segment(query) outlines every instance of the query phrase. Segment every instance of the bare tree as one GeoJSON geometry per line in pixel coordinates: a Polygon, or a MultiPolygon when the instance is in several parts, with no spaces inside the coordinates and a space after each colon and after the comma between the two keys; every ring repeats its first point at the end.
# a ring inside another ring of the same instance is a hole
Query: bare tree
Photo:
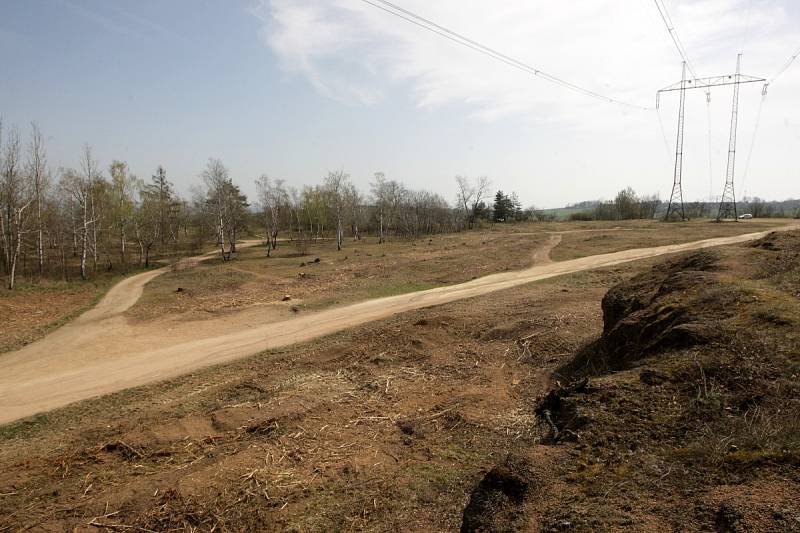
{"type": "Polygon", "coordinates": [[[314,243],[319,238],[323,237],[327,212],[328,209],[325,190],[319,186],[313,187],[305,186],[302,191],[301,196],[302,210],[304,213],[304,218],[308,225],[308,238],[309,242],[313,239],[314,243]]]}
{"type": "Polygon", "coordinates": [[[284,181],[278,179],[273,181],[264,173],[256,182],[258,193],[258,200],[262,210],[265,238],[267,249],[267,256],[269,257],[271,249],[275,249],[277,245],[277,236],[279,231],[281,208],[288,203],[288,195],[284,187],[284,181]]]}
{"type": "Polygon", "coordinates": [[[458,188],[457,195],[459,205],[464,211],[464,216],[469,229],[473,228],[477,216],[480,203],[485,197],[491,182],[487,177],[480,177],[476,179],[474,183],[470,183],[468,178],[461,176],[456,176],[456,180],[458,188]]]}
{"type": "Polygon", "coordinates": [[[464,217],[470,228],[472,227],[471,214],[471,207],[472,201],[475,196],[475,192],[474,188],[467,178],[462,176],[456,176],[456,181],[458,189],[457,192],[457,200],[460,207],[463,208],[464,213],[464,217]]]}
{"type": "Polygon", "coordinates": [[[72,169],[67,169],[62,171],[59,184],[60,188],[69,199],[69,208],[73,229],[73,242],[80,246],[80,277],[85,280],[88,278],[86,265],[90,236],[89,229],[94,223],[90,211],[90,187],[84,175],[72,169]]]}
{"type": "Polygon", "coordinates": [[[81,277],[86,280],[86,270],[85,266],[88,250],[92,249],[93,269],[96,270],[98,257],[97,236],[97,224],[99,209],[97,197],[100,175],[98,162],[93,158],[90,145],[85,144],[80,163],[83,180],[82,184],[84,188],[84,208],[82,242],[81,277]]]}
{"type": "Polygon", "coordinates": [[[14,289],[18,262],[22,250],[23,236],[26,230],[25,226],[27,211],[33,200],[29,187],[29,183],[21,167],[20,156],[20,143],[19,132],[17,128],[13,127],[9,131],[2,152],[2,161],[0,161],[0,205],[2,205],[2,216],[0,216],[0,229],[3,235],[4,256],[7,273],[7,289],[14,289]]]}
{"type": "Polygon", "coordinates": [[[37,262],[39,275],[43,275],[44,269],[44,227],[43,212],[45,196],[49,185],[49,177],[46,170],[46,156],[43,137],[36,123],[31,123],[31,140],[29,145],[27,166],[26,170],[33,190],[33,199],[35,203],[37,241],[36,239],[37,262]]]}
{"type": "Polygon", "coordinates": [[[370,185],[372,194],[374,198],[378,214],[379,224],[379,243],[384,243],[384,218],[387,205],[387,195],[385,175],[383,172],[376,172],[374,175],[374,180],[370,185]]]}
{"type": "Polygon", "coordinates": [[[395,219],[406,194],[406,190],[402,184],[393,180],[387,180],[382,172],[375,173],[375,178],[371,185],[371,191],[376,205],[379,229],[379,243],[384,243],[387,239],[387,235],[395,223],[395,219]]]}
{"type": "Polygon", "coordinates": [[[328,202],[328,206],[332,211],[336,227],[336,234],[337,250],[341,250],[343,238],[343,223],[344,213],[346,206],[345,192],[349,184],[349,175],[341,170],[329,172],[325,182],[325,195],[328,202]]]}
{"type": "Polygon", "coordinates": [[[164,226],[163,220],[162,201],[159,188],[151,184],[145,184],[137,180],[136,188],[138,193],[139,203],[132,219],[134,234],[139,246],[139,263],[147,267],[151,266],[149,262],[152,247],[163,238],[162,233],[164,226]]]}
{"type": "Polygon", "coordinates": [[[120,246],[120,257],[122,264],[126,263],[126,245],[128,234],[128,228],[132,221],[135,206],[134,201],[138,180],[135,176],[129,173],[127,163],[115,160],[110,166],[109,171],[111,182],[110,194],[111,198],[113,218],[113,224],[117,232],[120,246]]]}
{"type": "Polygon", "coordinates": [[[227,185],[230,180],[228,170],[219,159],[209,158],[206,168],[201,175],[206,187],[206,202],[216,221],[216,232],[223,262],[229,260],[229,253],[226,253],[225,246],[227,212],[228,202],[226,197],[227,191],[227,185]]]}
{"type": "Polygon", "coordinates": [[[289,187],[287,191],[287,206],[289,210],[289,231],[290,239],[293,239],[292,231],[293,219],[296,223],[297,235],[298,241],[303,239],[302,230],[301,214],[302,210],[302,197],[295,187],[289,187]]]}
{"type": "Polygon", "coordinates": [[[349,223],[352,236],[354,241],[360,240],[359,224],[362,217],[363,199],[359,191],[352,183],[348,183],[344,189],[344,200],[347,210],[349,213],[349,223]]]}

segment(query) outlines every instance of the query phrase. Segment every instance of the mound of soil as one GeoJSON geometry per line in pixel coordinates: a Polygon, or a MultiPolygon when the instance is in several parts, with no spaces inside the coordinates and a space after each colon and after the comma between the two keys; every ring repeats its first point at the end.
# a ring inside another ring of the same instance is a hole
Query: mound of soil
{"type": "Polygon", "coordinates": [[[585,349],[561,371],[565,374],[591,372],[595,369],[616,370],[628,368],[643,358],[665,350],[683,348],[710,343],[718,334],[716,323],[728,313],[727,305],[743,296],[715,285],[719,268],[719,255],[713,252],[702,251],[665,262],[609,290],[602,301],[604,328],[602,337],[585,349]]]}
{"type": "Polygon", "coordinates": [[[549,443],[567,447],[571,458],[557,476],[576,487],[581,497],[544,514],[539,526],[558,530],[564,523],[577,530],[648,529],[656,524],[676,530],[747,531],[800,531],[800,474],[800,417],[798,413],[800,364],[800,232],[772,234],[749,246],[689,254],[663,263],[610,289],[602,301],[604,328],[602,335],[557,370],[557,387],[539,402],[536,410],[549,443]]]}
{"type": "Polygon", "coordinates": [[[461,533],[488,532],[508,532],[519,531],[525,520],[520,511],[524,500],[536,486],[535,477],[531,466],[525,457],[511,455],[505,462],[492,468],[472,491],[469,502],[464,511],[461,529],[461,533]]]}

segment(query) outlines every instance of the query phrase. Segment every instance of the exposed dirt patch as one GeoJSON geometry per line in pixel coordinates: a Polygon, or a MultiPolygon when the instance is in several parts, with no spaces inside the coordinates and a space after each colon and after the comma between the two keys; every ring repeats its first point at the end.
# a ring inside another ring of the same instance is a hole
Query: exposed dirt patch
{"type": "MultiPolygon", "coordinates": [[[[402,315],[298,347],[279,350],[161,384],[103,397],[2,428],[0,494],[0,527],[48,527],[59,530],[95,523],[134,526],[159,531],[171,528],[247,530],[458,530],[474,486],[509,455],[522,454],[531,466],[553,463],[526,455],[539,439],[539,426],[530,400],[546,392],[546,371],[602,330],[598,304],[603,287],[563,293],[569,277],[402,315]],[[513,334],[484,341],[483,332],[506,322],[519,324],[513,334]]],[[[633,265],[608,271],[608,280],[634,269],[633,265]]],[[[528,504],[513,497],[507,500],[515,509],[528,504]]]]}
{"type": "Polygon", "coordinates": [[[788,235],[770,248],[739,246],[674,261],[649,270],[656,259],[601,268],[400,315],[299,346],[270,351],[231,364],[87,401],[0,428],[0,530],[148,529],[337,531],[341,530],[715,530],[793,531],[798,523],[798,413],[799,328],[781,324],[774,317],[797,325],[799,298],[789,290],[797,273],[789,258],[800,236],[788,235]],[[703,323],[713,324],[700,341],[687,345],[664,341],[659,328],[620,326],[635,318],[644,326],[659,317],[666,302],[680,319],[663,321],[667,330],[703,323]],[[619,281],[605,307],[612,316],[602,321],[601,299],[619,281]],[[614,352],[613,335],[629,344],[624,352],[614,352]]]}
{"type": "MultiPolygon", "coordinates": [[[[684,222],[673,222],[666,224],[657,220],[632,222],[630,221],[586,223],[585,231],[565,231],[562,242],[553,254],[553,260],[560,261],[590,255],[601,249],[606,252],[692,241],[702,238],[713,238],[766,230],[776,226],[776,220],[760,219],[737,223],[719,224],[709,220],[696,220],[684,222]]],[[[792,220],[783,220],[777,224],[792,224],[792,220]]]]}
{"type": "MultiPolygon", "coordinates": [[[[68,282],[48,280],[26,281],[22,280],[13,291],[0,288],[0,354],[18,349],[43,337],[55,329],[76,318],[96,304],[109,288],[123,279],[123,274],[116,272],[97,272],[90,281],[73,280],[68,282]]],[[[134,274],[140,270],[131,267],[130,274],[134,274]]]]}
{"type": "Polygon", "coordinates": [[[268,259],[264,248],[257,246],[240,250],[233,261],[223,264],[216,258],[175,269],[148,284],[141,300],[128,312],[128,316],[140,320],[152,320],[168,315],[182,321],[206,318],[210,314],[230,312],[267,302],[279,302],[287,295],[297,301],[298,311],[314,310],[361,300],[423,290],[473,279],[492,273],[518,269],[547,261],[547,253],[535,255],[535,251],[552,239],[546,232],[518,233],[515,226],[498,226],[490,230],[450,235],[441,235],[414,241],[391,241],[381,244],[371,237],[346,243],[343,251],[337,252],[335,243],[328,240],[303,245],[303,253],[297,252],[297,243],[281,242],[268,259]],[[177,286],[182,288],[181,294],[174,293],[177,286]]]}

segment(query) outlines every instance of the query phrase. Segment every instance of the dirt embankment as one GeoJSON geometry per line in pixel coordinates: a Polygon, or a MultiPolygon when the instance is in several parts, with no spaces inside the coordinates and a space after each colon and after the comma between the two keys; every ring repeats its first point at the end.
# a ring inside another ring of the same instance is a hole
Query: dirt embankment
{"type": "Polygon", "coordinates": [[[528,529],[594,531],[598,530],[763,531],[800,531],[800,362],[800,233],[770,235],[741,249],[696,252],[665,262],[609,290],[602,301],[604,333],[554,372],[558,385],[537,405],[536,412],[544,430],[543,443],[565,450],[570,459],[552,469],[515,459],[496,465],[476,488],[465,511],[463,531],[519,529],[519,513],[526,513],[528,529]],[[565,482],[575,490],[555,507],[546,503],[565,482]]]}

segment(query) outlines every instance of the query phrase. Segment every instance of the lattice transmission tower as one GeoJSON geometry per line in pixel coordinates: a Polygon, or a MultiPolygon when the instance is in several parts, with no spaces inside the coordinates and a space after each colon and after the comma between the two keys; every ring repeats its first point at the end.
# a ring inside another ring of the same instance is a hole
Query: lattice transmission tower
{"type": "Polygon", "coordinates": [[[665,92],[679,91],[680,95],[678,115],[678,129],[672,191],[665,219],[669,220],[679,218],[686,221],[682,190],[682,178],[686,90],[694,89],[706,89],[708,99],[708,90],[712,87],[730,85],[734,85],[734,97],[729,144],[728,163],[726,171],[726,185],[717,217],[719,221],[723,215],[727,216],[729,208],[728,204],[732,205],[735,219],[735,198],[733,185],[736,147],[736,131],[738,119],[739,86],[744,83],[765,82],[763,78],[740,74],[741,54],[737,58],[737,68],[735,74],[703,78],[686,79],[686,62],[683,63],[682,77],[681,81],[664,88],[657,92],[656,101],[656,108],[660,106],[661,94],[665,92]]]}
{"type": "Polygon", "coordinates": [[[684,61],[682,65],[682,76],[680,84],[679,111],[677,134],[675,162],[674,166],[673,185],[667,210],[665,217],[668,220],[679,214],[681,220],[686,220],[681,183],[682,177],[684,135],[685,101],[687,81],[686,76],[687,63],[684,61]]]}
{"type": "Polygon", "coordinates": [[[739,93],[740,84],[739,80],[741,61],[741,53],[737,57],[737,63],[734,87],[729,142],[728,157],[726,169],[726,182],[720,202],[716,220],[720,221],[724,219],[729,219],[738,220],[734,185],[735,165],[736,148],[738,117],[739,93]]]}

